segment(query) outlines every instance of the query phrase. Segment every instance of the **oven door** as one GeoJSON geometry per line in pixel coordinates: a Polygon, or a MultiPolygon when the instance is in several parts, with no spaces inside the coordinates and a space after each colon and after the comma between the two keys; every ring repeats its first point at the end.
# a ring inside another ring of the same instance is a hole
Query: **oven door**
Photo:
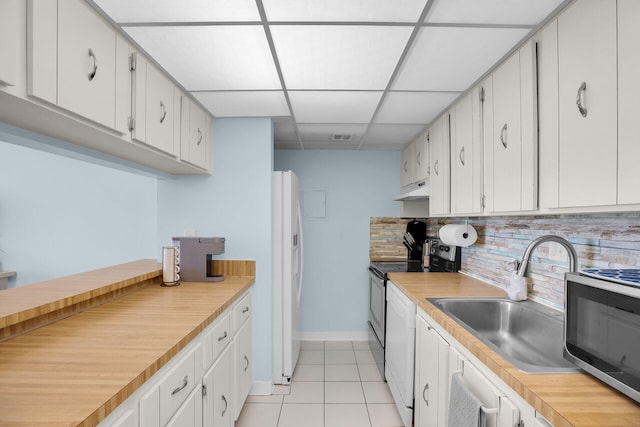
{"type": "Polygon", "coordinates": [[[593,375],[640,403],[640,289],[599,279],[568,273],[565,280],[565,344],[564,353],[566,358],[593,375]]]}
{"type": "Polygon", "coordinates": [[[379,276],[376,271],[369,268],[369,321],[383,348],[385,344],[385,326],[386,304],[386,282],[384,278],[379,276]]]}

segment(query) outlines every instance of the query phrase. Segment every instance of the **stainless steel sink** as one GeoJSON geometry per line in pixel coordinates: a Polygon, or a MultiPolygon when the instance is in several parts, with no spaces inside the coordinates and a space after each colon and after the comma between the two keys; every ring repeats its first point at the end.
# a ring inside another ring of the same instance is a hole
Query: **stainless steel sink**
{"type": "Polygon", "coordinates": [[[515,302],[508,299],[484,298],[427,298],[430,302],[456,321],[468,331],[521,371],[528,373],[561,373],[580,372],[579,368],[563,358],[563,317],[562,313],[538,303],[530,301],[515,302]]]}

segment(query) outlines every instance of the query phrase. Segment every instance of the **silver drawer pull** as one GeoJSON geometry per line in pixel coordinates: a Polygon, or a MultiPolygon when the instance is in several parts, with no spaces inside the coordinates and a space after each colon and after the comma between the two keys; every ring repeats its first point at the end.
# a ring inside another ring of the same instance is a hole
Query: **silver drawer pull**
{"type": "Polygon", "coordinates": [[[188,376],[185,376],[183,379],[183,384],[172,391],[171,395],[174,395],[178,393],[187,387],[188,383],[188,376]]]}
{"type": "Polygon", "coordinates": [[[587,116],[587,109],[583,102],[583,95],[585,94],[586,88],[586,82],[582,82],[578,90],[576,97],[576,104],[579,111],[582,116],[585,117],[587,116]]]}
{"type": "Polygon", "coordinates": [[[88,75],[88,81],[92,81],[96,75],[98,67],[98,63],[97,58],[95,54],[91,48],[89,48],[88,54],[90,58],[92,58],[93,63],[92,70],[88,75]]]}
{"type": "Polygon", "coordinates": [[[249,311],[249,307],[247,306],[245,306],[242,311],[242,313],[245,313],[249,311]]]}
{"type": "Polygon", "coordinates": [[[222,341],[223,340],[228,337],[228,335],[226,330],[223,335],[219,337],[218,338],[218,342],[222,341]]]}
{"type": "Polygon", "coordinates": [[[246,365],[244,369],[244,372],[246,372],[249,366],[249,360],[247,356],[245,354],[244,358],[246,362],[246,365]]]}
{"type": "Polygon", "coordinates": [[[429,388],[429,384],[427,383],[423,389],[422,395],[423,399],[425,402],[427,406],[429,406],[429,402],[428,399],[425,394],[428,390],[429,388]]]}
{"type": "Polygon", "coordinates": [[[460,151],[459,154],[459,159],[463,167],[464,165],[465,167],[465,147],[463,146],[460,151]]]}
{"type": "Polygon", "coordinates": [[[504,148],[506,149],[508,144],[507,143],[507,123],[505,123],[501,130],[500,135],[500,140],[504,148]]]}
{"type": "Polygon", "coordinates": [[[197,131],[198,135],[197,145],[199,146],[201,144],[203,137],[203,135],[200,129],[198,127],[197,131]]]}
{"type": "Polygon", "coordinates": [[[160,123],[162,124],[166,118],[167,112],[166,108],[163,102],[164,101],[160,101],[160,108],[161,112],[160,123]]]}
{"type": "Polygon", "coordinates": [[[222,399],[225,405],[225,406],[221,414],[221,416],[224,416],[228,408],[228,403],[226,398],[223,394],[221,399],[222,399]]]}

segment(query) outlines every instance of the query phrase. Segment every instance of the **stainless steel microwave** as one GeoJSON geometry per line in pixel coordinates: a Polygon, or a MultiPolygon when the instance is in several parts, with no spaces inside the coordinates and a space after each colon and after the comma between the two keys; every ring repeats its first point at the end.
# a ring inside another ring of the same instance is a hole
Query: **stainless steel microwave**
{"type": "Polygon", "coordinates": [[[593,273],[589,277],[583,274],[567,273],[565,277],[565,343],[564,354],[565,358],[601,380],[640,403],[640,285],[636,283],[634,275],[640,276],[640,270],[605,270],[592,269],[593,273]],[[635,273],[624,274],[628,271],[635,273]]]}

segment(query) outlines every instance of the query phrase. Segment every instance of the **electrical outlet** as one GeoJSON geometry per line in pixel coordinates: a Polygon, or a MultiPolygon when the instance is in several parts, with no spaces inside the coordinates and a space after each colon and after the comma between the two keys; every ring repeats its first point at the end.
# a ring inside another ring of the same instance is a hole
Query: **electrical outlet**
{"type": "Polygon", "coordinates": [[[560,244],[553,242],[548,243],[549,247],[549,259],[551,260],[563,262],[568,260],[568,255],[566,249],[560,244]]]}

